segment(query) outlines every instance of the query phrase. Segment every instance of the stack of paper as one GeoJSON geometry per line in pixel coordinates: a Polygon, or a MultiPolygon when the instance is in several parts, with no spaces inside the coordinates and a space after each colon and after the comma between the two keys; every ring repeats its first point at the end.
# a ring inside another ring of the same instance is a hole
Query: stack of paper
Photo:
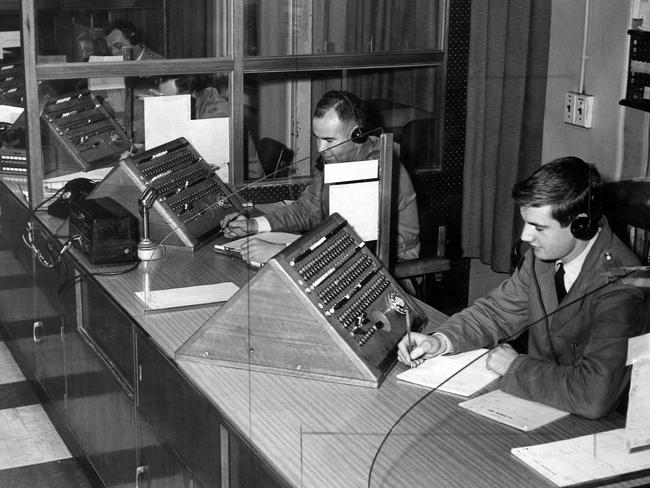
{"type": "Polygon", "coordinates": [[[154,310],[201,305],[213,303],[224,302],[230,299],[239,289],[233,282],[225,282],[208,285],[202,285],[179,288],[135,292],[136,296],[144,303],[147,309],[154,310]]]}
{"type": "Polygon", "coordinates": [[[650,445],[650,408],[647,407],[650,403],[650,334],[645,334],[640,336],[629,339],[628,346],[627,364],[632,366],[625,434],[626,438],[627,449],[640,448],[650,445]]]}
{"type": "Polygon", "coordinates": [[[478,414],[524,431],[530,431],[563,417],[569,415],[569,413],[547,405],[517,397],[499,390],[495,390],[470,400],[460,403],[459,406],[478,414]]]}
{"type": "Polygon", "coordinates": [[[533,446],[513,448],[510,452],[530,467],[557,485],[563,487],[598,480],[602,480],[638,471],[650,469],[650,450],[643,450],[631,453],[625,448],[625,438],[624,429],[617,429],[611,431],[533,446]]]}

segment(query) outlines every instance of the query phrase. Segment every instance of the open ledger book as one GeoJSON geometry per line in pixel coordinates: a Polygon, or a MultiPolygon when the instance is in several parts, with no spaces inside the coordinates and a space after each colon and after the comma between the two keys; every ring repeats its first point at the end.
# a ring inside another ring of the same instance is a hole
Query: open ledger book
{"type": "MultiPolygon", "coordinates": [[[[280,244],[285,246],[289,245],[299,238],[299,234],[288,233],[284,232],[263,232],[224,243],[214,245],[214,250],[219,253],[238,257],[242,258],[241,250],[244,243],[253,238],[261,240],[273,244],[280,244]]],[[[274,253],[257,260],[252,260],[249,262],[251,266],[259,268],[271,258],[274,253]]]]}
{"type": "Polygon", "coordinates": [[[479,349],[453,355],[439,356],[427,360],[417,367],[403,372],[397,375],[397,379],[403,381],[466,397],[470,396],[483,388],[500,376],[496,373],[487,369],[486,364],[486,357],[487,349],[479,349]]]}

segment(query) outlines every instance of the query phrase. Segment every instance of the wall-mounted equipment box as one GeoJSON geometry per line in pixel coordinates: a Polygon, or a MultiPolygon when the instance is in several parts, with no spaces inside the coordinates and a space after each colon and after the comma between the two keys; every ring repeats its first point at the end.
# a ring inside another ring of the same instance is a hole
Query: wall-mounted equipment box
{"type": "Polygon", "coordinates": [[[650,31],[644,31],[637,29],[632,29],[627,31],[630,36],[630,45],[628,65],[628,74],[625,98],[619,102],[622,105],[650,112],[650,31]]]}

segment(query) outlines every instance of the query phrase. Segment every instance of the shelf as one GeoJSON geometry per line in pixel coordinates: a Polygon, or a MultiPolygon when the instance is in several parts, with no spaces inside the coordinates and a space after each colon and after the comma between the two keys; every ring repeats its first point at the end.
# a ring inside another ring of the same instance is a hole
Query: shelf
{"type": "Polygon", "coordinates": [[[637,100],[623,99],[619,101],[619,104],[625,106],[645,111],[650,113],[650,100],[637,100]]]}

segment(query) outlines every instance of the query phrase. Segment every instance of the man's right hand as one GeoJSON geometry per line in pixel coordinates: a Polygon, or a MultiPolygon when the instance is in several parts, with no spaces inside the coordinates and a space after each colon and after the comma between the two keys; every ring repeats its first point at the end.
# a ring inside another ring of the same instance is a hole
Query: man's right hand
{"type": "Polygon", "coordinates": [[[223,218],[220,223],[224,236],[230,238],[243,237],[247,235],[258,233],[258,224],[254,219],[250,219],[240,213],[232,213],[223,218]]]}
{"type": "Polygon", "coordinates": [[[413,332],[404,336],[398,344],[398,358],[400,362],[410,366],[418,366],[425,360],[439,355],[443,353],[446,345],[437,337],[433,335],[429,335],[413,332]],[[410,345],[409,342],[409,335],[410,337],[410,345]]]}

